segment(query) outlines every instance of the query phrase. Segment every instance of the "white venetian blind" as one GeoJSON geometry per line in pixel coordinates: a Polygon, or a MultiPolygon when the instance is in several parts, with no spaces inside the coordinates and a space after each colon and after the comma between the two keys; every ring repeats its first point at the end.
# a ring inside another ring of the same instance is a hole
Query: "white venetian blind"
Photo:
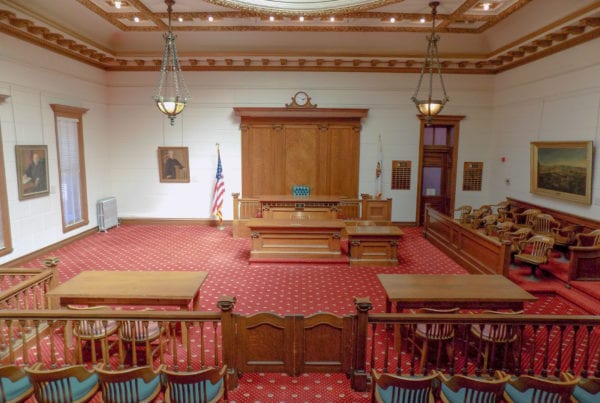
{"type": "Polygon", "coordinates": [[[63,222],[66,227],[77,223],[83,220],[82,214],[81,179],[79,147],[78,132],[78,120],[64,117],[57,117],[57,121],[59,162],[61,199],[63,212],[63,222]]]}

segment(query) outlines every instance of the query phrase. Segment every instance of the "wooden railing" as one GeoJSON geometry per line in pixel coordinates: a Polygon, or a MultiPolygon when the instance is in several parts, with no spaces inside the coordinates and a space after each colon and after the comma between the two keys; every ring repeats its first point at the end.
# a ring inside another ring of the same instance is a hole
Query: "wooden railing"
{"type": "Polygon", "coordinates": [[[0,268],[0,308],[1,309],[46,309],[46,300],[45,293],[56,285],[57,281],[54,269],[0,268]]]}
{"type": "Polygon", "coordinates": [[[425,213],[424,235],[427,239],[472,274],[497,274],[508,276],[508,268],[510,264],[510,241],[499,241],[491,237],[486,236],[475,230],[427,206],[425,213]]]}
{"type": "Polygon", "coordinates": [[[148,361],[177,370],[194,370],[206,367],[227,365],[230,385],[235,388],[240,372],[285,372],[292,376],[307,372],[341,372],[349,375],[354,390],[367,391],[370,370],[413,375],[436,369],[452,374],[483,375],[501,369],[516,375],[523,374],[553,376],[563,371],[585,376],[600,376],[600,316],[510,315],[464,313],[454,314],[368,313],[373,308],[368,298],[355,299],[356,313],[342,316],[324,313],[307,316],[297,315],[281,316],[264,312],[251,315],[234,314],[235,297],[222,297],[218,303],[219,312],[105,310],[97,311],[63,310],[0,310],[0,332],[11,342],[6,344],[2,363],[29,366],[39,361],[50,367],[102,361],[113,369],[142,365],[148,361]],[[85,342],[76,334],[71,339],[71,333],[91,323],[106,329],[112,321],[121,329],[135,322],[144,328],[154,324],[164,332],[151,346],[149,342],[141,345],[145,358],[126,352],[133,350],[118,330],[108,338],[115,345],[108,356],[98,355],[100,347],[88,340],[88,354],[82,354],[80,348],[85,342]],[[414,332],[418,323],[427,331],[440,324],[447,324],[455,335],[446,343],[430,343],[424,366],[419,367],[422,341],[414,332]],[[511,343],[485,342],[475,336],[471,329],[482,331],[486,325],[496,328],[505,327],[507,334],[515,334],[511,343]],[[30,340],[22,339],[23,348],[14,349],[16,338],[21,337],[30,322],[35,336],[30,340]],[[180,332],[185,326],[189,336],[184,344],[180,332]],[[148,356],[154,345],[158,347],[155,356],[148,356]],[[45,331],[39,331],[42,323],[47,325],[45,331]],[[487,348],[487,366],[483,358],[487,348]]]}
{"type": "MultiPolygon", "coordinates": [[[[341,198],[337,208],[337,217],[344,219],[347,223],[368,220],[375,224],[380,223],[388,225],[391,220],[391,213],[392,199],[375,199],[367,194],[362,194],[360,199],[341,198]]],[[[261,204],[259,198],[240,198],[240,193],[233,193],[233,233],[234,237],[248,237],[250,232],[246,225],[247,220],[254,218],[262,217],[261,204]]]]}

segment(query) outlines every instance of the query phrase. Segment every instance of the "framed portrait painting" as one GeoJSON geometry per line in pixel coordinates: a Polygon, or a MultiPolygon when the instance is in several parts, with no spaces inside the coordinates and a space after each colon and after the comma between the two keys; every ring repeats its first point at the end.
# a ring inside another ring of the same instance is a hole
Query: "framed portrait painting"
{"type": "Polygon", "coordinates": [[[190,182],[189,169],[189,156],[187,147],[158,147],[158,156],[159,176],[160,182],[188,183],[190,182]]]}
{"type": "Polygon", "coordinates": [[[40,197],[49,195],[49,184],[47,159],[48,153],[46,145],[15,145],[16,155],[18,191],[19,200],[24,200],[32,198],[40,197]]]}
{"type": "Polygon", "coordinates": [[[531,142],[531,193],[579,203],[591,204],[592,198],[591,190],[592,178],[593,145],[591,141],[581,142],[531,142]]]}

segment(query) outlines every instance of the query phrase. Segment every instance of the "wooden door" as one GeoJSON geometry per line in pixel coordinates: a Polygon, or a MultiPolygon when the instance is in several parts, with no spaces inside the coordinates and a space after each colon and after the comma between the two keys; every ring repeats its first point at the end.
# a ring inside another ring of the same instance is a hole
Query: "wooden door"
{"type": "Polygon", "coordinates": [[[456,180],[457,160],[459,133],[459,123],[465,116],[438,116],[433,118],[431,124],[421,119],[419,166],[417,197],[417,224],[423,226],[425,206],[429,205],[436,210],[446,215],[452,215],[454,207],[456,180]]]}

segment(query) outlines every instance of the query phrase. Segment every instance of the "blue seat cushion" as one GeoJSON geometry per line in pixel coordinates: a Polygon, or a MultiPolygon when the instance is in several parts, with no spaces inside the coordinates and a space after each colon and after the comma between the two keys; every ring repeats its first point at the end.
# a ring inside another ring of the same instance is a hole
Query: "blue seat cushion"
{"type": "Polygon", "coordinates": [[[137,379],[137,385],[140,399],[144,400],[150,398],[157,388],[160,381],[160,376],[157,376],[153,379],[147,383],[142,379],[137,379]]]}
{"type": "MultiPolygon", "coordinates": [[[[67,380],[69,386],[72,392],[73,400],[80,400],[90,392],[98,383],[98,377],[95,373],[83,381],[79,381],[76,377],[69,377],[67,380]]],[[[59,393],[60,389],[55,386],[61,381],[56,381],[46,385],[44,393],[53,396],[59,393]]],[[[59,399],[66,399],[62,395],[59,399]]]]}
{"type": "MultiPolygon", "coordinates": [[[[13,400],[25,393],[28,389],[32,388],[32,384],[27,376],[24,377],[14,382],[7,378],[1,378],[0,380],[7,401],[13,400]]],[[[0,394],[0,403],[3,403],[2,397],[0,394]]]]}
{"type": "Polygon", "coordinates": [[[378,385],[376,385],[377,392],[381,398],[385,402],[404,402],[408,403],[429,402],[429,389],[407,389],[391,386],[387,388],[382,388],[378,385]],[[395,388],[395,398],[393,401],[392,399],[394,392],[395,388]]]}
{"type": "Polygon", "coordinates": [[[578,402],[583,403],[596,403],[600,401],[600,392],[593,394],[584,389],[577,385],[576,385],[572,396],[576,398],[578,402]]]}
{"type": "Polygon", "coordinates": [[[506,383],[505,391],[512,400],[516,403],[526,403],[539,402],[554,401],[558,395],[554,393],[550,393],[546,391],[541,391],[531,388],[528,389],[522,392],[511,385],[506,383]]]}
{"type": "Polygon", "coordinates": [[[216,397],[220,390],[223,382],[220,378],[217,383],[213,384],[209,381],[205,381],[200,383],[186,384],[172,384],[171,396],[185,396],[187,397],[186,401],[195,402],[201,402],[210,401],[216,397]],[[206,396],[202,396],[202,387],[205,383],[206,389],[206,396]]]}

